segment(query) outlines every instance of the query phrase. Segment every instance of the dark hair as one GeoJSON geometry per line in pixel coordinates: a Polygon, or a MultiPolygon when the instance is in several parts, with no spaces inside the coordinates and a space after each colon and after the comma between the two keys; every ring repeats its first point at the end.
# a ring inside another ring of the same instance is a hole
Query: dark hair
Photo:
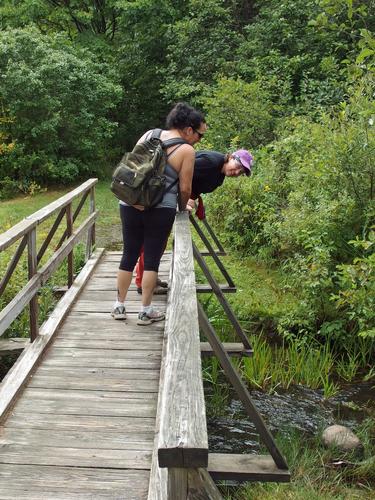
{"type": "Polygon", "coordinates": [[[203,113],[184,102],[178,102],[169,113],[166,120],[166,128],[169,129],[175,128],[181,130],[187,127],[192,127],[194,130],[200,127],[201,123],[205,123],[205,119],[203,113]]]}

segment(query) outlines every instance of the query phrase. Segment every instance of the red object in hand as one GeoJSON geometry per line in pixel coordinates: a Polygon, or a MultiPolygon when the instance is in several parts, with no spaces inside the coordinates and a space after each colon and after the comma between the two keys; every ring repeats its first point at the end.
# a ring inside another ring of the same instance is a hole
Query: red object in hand
{"type": "Polygon", "coordinates": [[[195,213],[199,220],[201,220],[205,219],[205,208],[201,196],[199,196],[198,199],[198,205],[195,213]]]}

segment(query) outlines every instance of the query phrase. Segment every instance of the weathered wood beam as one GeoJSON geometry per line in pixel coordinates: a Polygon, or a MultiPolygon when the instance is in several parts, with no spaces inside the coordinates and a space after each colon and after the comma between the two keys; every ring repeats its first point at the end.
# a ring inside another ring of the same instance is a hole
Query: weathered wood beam
{"type": "Polygon", "coordinates": [[[203,221],[203,225],[205,226],[211,237],[217,246],[218,249],[222,255],[226,255],[225,249],[224,249],[216,235],[208,222],[206,218],[204,218],[203,221]]]}
{"type": "MultiPolygon", "coordinates": [[[[80,201],[74,212],[72,220],[72,224],[74,223],[82,208],[87,198],[90,191],[86,191],[80,201]]],[[[56,249],[60,248],[60,247],[67,236],[68,235],[69,227],[67,227],[64,231],[57,245],[56,244],[56,249]]],[[[68,207],[65,208],[68,209],[68,207]]],[[[92,213],[91,210],[90,213],[92,213]]],[[[69,225],[69,220],[68,223],[69,225]]]]}
{"type": "Polygon", "coordinates": [[[4,250],[17,240],[23,236],[46,219],[55,212],[62,209],[83,193],[93,187],[97,183],[98,179],[90,179],[72,191],[50,204],[29,216],[24,219],[7,231],[0,235],[0,251],[4,250]]]}
{"type": "Polygon", "coordinates": [[[287,470],[288,468],[286,461],[280,452],[272,435],[266,426],[264,421],[253,402],[251,398],[248,390],[237,371],[234,367],[219,338],[218,338],[214,329],[210,323],[201,304],[198,304],[199,325],[212,347],[225,373],[239,397],[244,406],[247,413],[252,420],[263,442],[272,456],[277,466],[281,469],[287,470]]]}
{"type": "Polygon", "coordinates": [[[252,347],[246,335],[243,331],[241,326],[229,303],[226,299],[210,270],[206,263],[199,253],[194,243],[193,244],[193,253],[196,260],[201,269],[205,275],[209,283],[223,308],[225,313],[227,317],[230,321],[234,328],[239,338],[243,343],[247,349],[251,350],[252,347]]]}
{"type": "Polygon", "coordinates": [[[224,277],[227,281],[229,287],[236,287],[231,277],[225,268],[223,264],[215,252],[215,251],[196,221],[193,216],[190,216],[190,220],[198,234],[201,239],[205,245],[210,255],[213,259],[216,265],[224,277]]]}
{"type": "Polygon", "coordinates": [[[4,276],[1,281],[0,284],[0,296],[2,295],[15,269],[26,246],[28,239],[28,237],[29,236],[25,235],[20,243],[9,264],[4,276]]]}
{"type": "Polygon", "coordinates": [[[273,459],[270,455],[257,455],[235,454],[221,454],[209,453],[208,471],[213,479],[218,480],[233,480],[241,482],[250,481],[275,482],[290,482],[290,471],[278,468],[273,459]]]}
{"type": "MultiPolygon", "coordinates": [[[[214,293],[214,290],[211,285],[205,284],[198,284],[197,283],[196,288],[197,293],[214,293]]],[[[225,293],[236,293],[237,290],[236,287],[232,287],[224,284],[218,284],[218,286],[224,294],[225,293]]]]}
{"type": "Polygon", "coordinates": [[[201,366],[200,347],[194,267],[190,227],[187,213],[180,213],[176,215],[175,230],[175,242],[173,268],[173,277],[168,298],[165,332],[166,352],[165,373],[161,403],[161,420],[158,447],[159,467],[188,468],[207,467],[208,453],[208,443],[205,407],[201,366]]]}
{"type": "MultiPolygon", "coordinates": [[[[242,343],[222,343],[224,349],[229,356],[244,357],[251,357],[253,354],[253,350],[249,349],[246,349],[242,343]]],[[[201,342],[201,356],[216,356],[215,352],[209,342],[201,342]]]]}
{"type": "MultiPolygon", "coordinates": [[[[203,250],[199,250],[200,254],[203,256],[211,256],[211,253],[207,251],[203,250]]],[[[226,252],[222,252],[218,250],[215,250],[215,254],[218,256],[226,256],[227,254],[226,252]]]]}
{"type": "Polygon", "coordinates": [[[39,263],[43,256],[59,225],[63,217],[64,217],[66,208],[64,207],[65,208],[61,209],[56,219],[49,232],[40,249],[38,253],[37,260],[38,264],[39,263]]]}

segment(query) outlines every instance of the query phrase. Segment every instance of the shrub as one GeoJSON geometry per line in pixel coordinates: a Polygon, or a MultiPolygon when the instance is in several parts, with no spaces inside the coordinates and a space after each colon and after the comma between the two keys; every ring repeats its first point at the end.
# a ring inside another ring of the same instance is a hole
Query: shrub
{"type": "Polygon", "coordinates": [[[207,120],[209,127],[206,138],[216,149],[224,151],[229,149],[233,145],[240,145],[245,148],[251,149],[267,142],[272,138],[272,123],[271,106],[267,95],[258,82],[248,83],[239,78],[235,79],[223,77],[218,80],[217,85],[213,89],[213,95],[205,99],[205,107],[208,111],[207,120]]]}

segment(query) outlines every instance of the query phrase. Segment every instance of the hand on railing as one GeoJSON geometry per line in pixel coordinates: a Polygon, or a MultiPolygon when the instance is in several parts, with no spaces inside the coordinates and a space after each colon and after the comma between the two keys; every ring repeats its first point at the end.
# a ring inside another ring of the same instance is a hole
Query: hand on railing
{"type": "Polygon", "coordinates": [[[189,199],[187,204],[186,209],[190,214],[194,208],[196,209],[195,214],[198,219],[201,220],[205,219],[205,208],[201,196],[199,196],[196,200],[192,199],[189,199]]]}

